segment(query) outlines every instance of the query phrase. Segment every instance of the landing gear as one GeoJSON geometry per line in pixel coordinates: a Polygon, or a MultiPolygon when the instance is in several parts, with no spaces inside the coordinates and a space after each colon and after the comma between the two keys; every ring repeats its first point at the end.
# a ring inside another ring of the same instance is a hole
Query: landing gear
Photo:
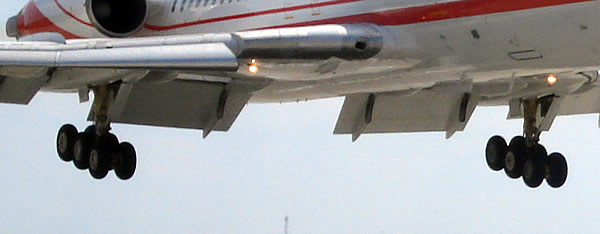
{"type": "Polygon", "coordinates": [[[114,135],[110,133],[110,120],[107,115],[108,111],[108,105],[114,97],[115,89],[108,86],[104,86],[94,89],[95,94],[95,98],[92,110],[94,117],[94,125],[87,127],[85,131],[78,133],[77,129],[72,125],[68,124],[60,128],[57,138],[57,150],[60,158],[65,161],[72,161],[76,168],[83,170],[87,169],[92,177],[96,179],[101,179],[105,178],[110,170],[114,169],[116,176],[123,180],[128,180],[134,175],[136,167],[136,153],[134,147],[129,143],[119,143],[118,138],[114,135]]]}
{"type": "MultiPolygon", "coordinates": [[[[117,137],[110,133],[99,137],[95,132],[96,127],[92,125],[83,132],[77,134],[71,148],[72,154],[72,159],[75,167],[81,170],[88,170],[91,176],[96,179],[101,179],[105,178],[110,170],[114,169],[116,176],[123,180],[128,180],[134,175],[136,166],[136,153],[134,147],[129,143],[125,142],[119,144],[117,137]]],[[[57,141],[57,145],[62,144],[60,134],[59,130],[59,136],[57,141]]]]}
{"type": "Polygon", "coordinates": [[[567,163],[563,155],[559,153],[553,153],[548,156],[546,149],[538,141],[546,120],[539,121],[545,118],[553,118],[553,116],[548,116],[549,106],[543,106],[551,102],[546,99],[522,100],[525,121],[524,128],[524,136],[517,136],[513,138],[507,146],[505,139],[499,136],[495,136],[489,139],[486,148],[486,161],[489,167],[496,171],[503,169],[509,178],[517,179],[522,177],[524,182],[528,187],[535,188],[539,187],[545,178],[550,187],[558,188],[565,184],[567,176],[567,163]]]}

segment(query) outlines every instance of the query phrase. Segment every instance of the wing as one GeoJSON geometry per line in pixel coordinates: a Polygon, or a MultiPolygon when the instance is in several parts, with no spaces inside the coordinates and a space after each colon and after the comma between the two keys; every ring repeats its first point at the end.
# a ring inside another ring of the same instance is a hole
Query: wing
{"type": "Polygon", "coordinates": [[[22,38],[19,42],[0,42],[0,102],[22,104],[27,104],[40,89],[59,82],[63,89],[79,90],[81,99],[85,100],[89,87],[99,84],[113,83],[118,85],[108,116],[114,122],[185,128],[204,129],[206,135],[213,130],[227,131],[253,93],[267,83],[264,79],[245,80],[241,78],[229,78],[230,74],[252,59],[322,60],[334,57],[347,60],[366,59],[378,54],[383,45],[382,37],[374,27],[367,25],[325,25],[321,26],[261,30],[245,32],[123,39],[97,39],[65,41],[59,34],[45,33],[22,38]],[[199,74],[217,79],[193,80],[179,80],[172,72],[199,74]],[[71,77],[88,77],[76,80],[71,77]],[[66,77],[61,80],[57,77],[66,77]]]}

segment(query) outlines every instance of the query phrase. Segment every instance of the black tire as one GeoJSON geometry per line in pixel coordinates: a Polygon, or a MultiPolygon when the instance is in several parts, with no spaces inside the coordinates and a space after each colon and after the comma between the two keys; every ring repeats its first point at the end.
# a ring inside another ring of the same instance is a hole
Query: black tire
{"type": "Polygon", "coordinates": [[[85,129],[84,133],[91,134],[93,134],[94,137],[96,133],[96,127],[95,125],[91,125],[89,126],[85,129]]]}
{"type": "Polygon", "coordinates": [[[514,179],[521,177],[524,164],[525,164],[526,154],[526,145],[525,138],[521,136],[517,136],[512,139],[508,147],[508,151],[505,158],[505,165],[504,170],[507,176],[514,179]]]}
{"type": "Polygon", "coordinates": [[[498,171],[504,168],[505,163],[505,159],[508,148],[506,141],[500,136],[494,136],[490,138],[486,146],[486,161],[488,166],[494,171],[498,171]]]}
{"type": "Polygon", "coordinates": [[[136,167],[136,152],[134,146],[127,142],[119,144],[119,149],[116,155],[117,159],[117,162],[114,169],[116,176],[122,180],[128,180],[134,175],[136,167]]]}
{"type": "Polygon", "coordinates": [[[113,167],[114,155],[118,153],[119,151],[119,141],[116,135],[112,134],[113,133],[109,133],[105,136],[103,137],[107,140],[104,140],[105,147],[109,152],[109,153],[111,160],[109,167],[109,170],[113,170],[114,169],[113,167]]]}
{"type": "Polygon", "coordinates": [[[97,145],[91,148],[90,157],[89,162],[90,160],[89,172],[92,177],[96,179],[101,179],[105,178],[109,171],[110,167],[110,157],[108,153],[104,150],[100,148],[97,145]]]}
{"type": "Polygon", "coordinates": [[[111,133],[108,133],[106,136],[102,137],[101,136],[101,141],[98,143],[104,144],[112,150],[112,152],[116,152],[118,150],[119,142],[117,136],[111,133]],[[102,138],[104,138],[104,142],[102,142],[102,138]]]}
{"type": "Polygon", "coordinates": [[[92,177],[96,179],[102,179],[106,177],[111,168],[112,156],[116,149],[117,144],[116,140],[116,136],[110,134],[100,137],[98,141],[92,148],[90,152],[89,163],[89,172],[92,177]]]}
{"type": "Polygon", "coordinates": [[[84,132],[83,133],[79,133],[74,146],[74,153],[73,162],[75,167],[81,170],[85,170],[89,168],[89,159],[91,150],[94,144],[94,133],[84,132]]]}
{"type": "Polygon", "coordinates": [[[67,124],[61,127],[58,132],[56,141],[57,151],[60,159],[66,162],[70,162],[73,158],[73,147],[75,143],[78,133],[77,129],[73,125],[67,124]]]}
{"type": "Polygon", "coordinates": [[[554,188],[558,188],[562,186],[566,181],[568,173],[568,168],[567,163],[565,158],[562,154],[558,153],[553,153],[549,155],[546,161],[546,173],[545,178],[548,185],[554,188]]]}
{"type": "Polygon", "coordinates": [[[544,162],[547,156],[547,153],[544,147],[538,144],[537,144],[530,148],[529,156],[526,161],[524,165],[523,172],[523,180],[526,185],[531,188],[536,188],[540,186],[544,179],[546,173],[545,166],[544,162]]]}

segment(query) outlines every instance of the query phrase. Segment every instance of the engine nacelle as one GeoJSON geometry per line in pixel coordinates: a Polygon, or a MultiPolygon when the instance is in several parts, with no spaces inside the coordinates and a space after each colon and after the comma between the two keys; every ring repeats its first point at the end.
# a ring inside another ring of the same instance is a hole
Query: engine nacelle
{"type": "Polygon", "coordinates": [[[110,37],[127,37],[139,31],[144,25],[148,18],[163,7],[163,0],[86,0],[85,4],[86,12],[92,24],[102,33],[110,37]]]}

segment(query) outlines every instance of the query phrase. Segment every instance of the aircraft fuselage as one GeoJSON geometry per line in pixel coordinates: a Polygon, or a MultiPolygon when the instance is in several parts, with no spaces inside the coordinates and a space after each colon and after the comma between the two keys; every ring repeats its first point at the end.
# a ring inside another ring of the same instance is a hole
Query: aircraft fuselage
{"type": "MultiPolygon", "coordinates": [[[[275,81],[252,97],[254,102],[278,102],[333,97],[353,93],[381,92],[425,88],[437,83],[470,80],[477,82],[543,74],[597,70],[600,64],[600,44],[596,40],[600,35],[600,1],[564,0],[540,1],[536,0],[504,1],[476,0],[442,1],[425,0],[413,1],[350,0],[280,0],[276,1],[252,0],[168,0],[163,1],[150,1],[147,17],[140,29],[125,37],[140,37],[230,32],[328,24],[374,24],[384,37],[384,48],[378,55],[366,61],[349,61],[336,59],[293,62],[282,60],[261,61],[261,70],[256,76],[241,69],[234,76],[269,78],[275,81]]],[[[50,31],[61,33],[67,38],[106,38],[107,34],[100,31],[87,10],[85,0],[35,0],[28,3],[18,17],[18,30],[21,36],[50,31]]],[[[46,90],[72,89],[80,84],[66,77],[79,73],[76,69],[64,72],[62,79],[59,74],[47,85],[46,90]]],[[[81,82],[105,78],[100,76],[84,78],[81,82]]]]}

